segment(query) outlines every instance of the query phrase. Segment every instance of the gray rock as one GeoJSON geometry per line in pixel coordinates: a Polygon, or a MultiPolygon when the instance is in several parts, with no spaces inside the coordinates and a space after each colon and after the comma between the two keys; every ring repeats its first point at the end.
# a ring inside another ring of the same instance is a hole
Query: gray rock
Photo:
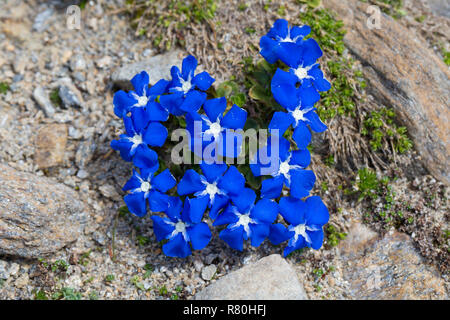
{"type": "Polygon", "coordinates": [[[209,281],[213,278],[217,271],[217,267],[216,266],[212,264],[212,265],[207,266],[202,269],[201,276],[203,280],[209,281]]]}
{"type": "Polygon", "coordinates": [[[75,72],[76,71],[85,71],[86,69],[86,62],[82,54],[77,54],[73,56],[70,61],[70,69],[75,72]]]}
{"type": "Polygon", "coordinates": [[[257,261],[227,275],[208,286],[194,296],[196,300],[298,300],[307,300],[308,298],[304,289],[298,278],[294,269],[279,254],[273,254],[257,261]]]}
{"type": "Polygon", "coordinates": [[[450,1],[446,0],[426,0],[432,12],[436,15],[440,16],[444,16],[450,18],[450,1]]]}
{"type": "Polygon", "coordinates": [[[73,106],[76,107],[81,105],[81,103],[74,92],[72,92],[68,86],[62,85],[59,89],[59,96],[61,99],[66,108],[73,106]]]}
{"type": "Polygon", "coordinates": [[[0,279],[8,279],[10,274],[7,267],[8,263],[6,261],[0,260],[0,279]]]}
{"type": "Polygon", "coordinates": [[[39,86],[38,85],[33,92],[33,97],[34,99],[43,110],[48,118],[55,114],[55,109],[52,104],[47,94],[43,88],[39,86]]]}
{"type": "Polygon", "coordinates": [[[161,79],[170,79],[170,68],[174,65],[180,66],[181,62],[182,52],[178,50],[174,50],[163,54],[157,55],[145,60],[131,64],[125,65],[117,69],[112,75],[112,81],[118,86],[126,90],[131,90],[132,88],[130,81],[135,75],[145,70],[149,74],[151,86],[161,79]]]}
{"type": "Polygon", "coordinates": [[[48,178],[18,171],[4,164],[0,164],[0,254],[30,258],[38,258],[56,251],[76,241],[82,233],[89,217],[87,209],[75,191],[48,178]]]}
{"type": "Polygon", "coordinates": [[[33,25],[33,30],[38,32],[42,32],[46,30],[48,27],[48,21],[53,14],[54,10],[51,8],[49,8],[39,13],[35,18],[33,25]]]}

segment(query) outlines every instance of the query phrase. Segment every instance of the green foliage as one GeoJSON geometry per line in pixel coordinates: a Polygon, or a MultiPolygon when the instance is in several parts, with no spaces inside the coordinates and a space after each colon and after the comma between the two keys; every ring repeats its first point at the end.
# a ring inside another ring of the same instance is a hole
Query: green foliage
{"type": "Polygon", "coordinates": [[[57,260],[51,265],[51,269],[53,272],[60,271],[67,271],[68,267],[69,266],[67,262],[63,260],[57,260]]]}
{"type": "Polygon", "coordinates": [[[89,300],[98,300],[98,293],[94,290],[90,292],[89,293],[89,300]]]}
{"type": "Polygon", "coordinates": [[[341,240],[345,240],[347,236],[347,234],[343,232],[341,232],[334,226],[335,225],[329,224],[326,229],[327,239],[327,245],[331,246],[329,247],[334,247],[338,245],[341,240]]]}
{"type": "Polygon", "coordinates": [[[311,8],[315,8],[319,6],[321,2],[320,0],[297,0],[298,3],[302,4],[306,4],[311,8]]]}
{"type": "Polygon", "coordinates": [[[112,274],[110,274],[105,277],[105,282],[110,283],[114,281],[115,280],[115,276],[112,274]]]}
{"type": "Polygon", "coordinates": [[[412,141],[408,138],[406,127],[398,126],[394,123],[395,114],[393,110],[385,107],[378,111],[373,111],[365,118],[361,134],[370,137],[370,146],[375,152],[383,147],[383,141],[391,140],[395,151],[400,153],[404,153],[412,148],[412,141]]]}
{"type": "Polygon", "coordinates": [[[234,104],[238,105],[239,107],[243,107],[246,102],[246,97],[245,93],[240,92],[239,87],[237,83],[231,80],[223,82],[218,86],[218,87],[216,91],[216,96],[219,97],[223,97],[227,98],[227,100],[234,104]]]}
{"type": "Polygon", "coordinates": [[[149,238],[144,236],[138,235],[136,238],[136,240],[139,246],[144,246],[150,242],[150,239],[149,238]]]}
{"type": "Polygon", "coordinates": [[[9,84],[5,82],[0,82],[0,94],[6,94],[7,92],[10,88],[9,84]]]}
{"type": "Polygon", "coordinates": [[[140,280],[139,276],[136,275],[131,278],[131,283],[138,289],[142,291],[145,291],[145,287],[144,286],[140,281],[140,280]]]}
{"type": "Polygon", "coordinates": [[[62,299],[67,300],[81,300],[82,297],[80,292],[78,292],[72,288],[66,287],[64,287],[59,290],[53,293],[52,295],[52,299],[54,300],[58,300],[62,299]]]}
{"type": "Polygon", "coordinates": [[[52,102],[54,106],[58,107],[62,107],[63,102],[59,95],[59,90],[56,88],[50,92],[49,98],[50,96],[50,101],[52,102]]]}
{"type": "Polygon", "coordinates": [[[123,218],[127,216],[130,213],[127,206],[126,205],[121,207],[118,210],[119,217],[123,218]]]}
{"type": "Polygon", "coordinates": [[[48,300],[47,294],[42,289],[38,291],[35,291],[34,295],[34,299],[37,300],[48,300]]]}
{"type": "Polygon", "coordinates": [[[376,5],[385,13],[391,16],[396,19],[400,18],[406,15],[406,13],[403,9],[403,0],[368,0],[370,1],[364,0],[359,0],[366,3],[368,2],[374,5],[376,5]]]}
{"type": "Polygon", "coordinates": [[[378,198],[381,188],[385,181],[379,180],[377,177],[376,173],[372,170],[368,168],[363,168],[358,171],[358,176],[356,180],[356,188],[359,193],[359,200],[366,199],[374,199],[378,198]]]}
{"type": "Polygon", "coordinates": [[[442,54],[444,59],[443,59],[447,66],[450,66],[450,51],[448,51],[443,48],[442,50],[442,54]]]}

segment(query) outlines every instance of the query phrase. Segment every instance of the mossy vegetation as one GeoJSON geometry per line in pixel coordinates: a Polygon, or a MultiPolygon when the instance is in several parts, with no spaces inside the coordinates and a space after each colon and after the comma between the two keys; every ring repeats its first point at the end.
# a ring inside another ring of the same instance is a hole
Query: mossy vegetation
{"type": "Polygon", "coordinates": [[[10,89],[10,87],[8,83],[4,82],[0,82],[0,94],[6,94],[10,89]]]}
{"type": "Polygon", "coordinates": [[[399,19],[407,14],[403,8],[403,0],[360,0],[360,1],[374,5],[378,6],[382,12],[383,12],[391,16],[395,19],[399,19]]]}

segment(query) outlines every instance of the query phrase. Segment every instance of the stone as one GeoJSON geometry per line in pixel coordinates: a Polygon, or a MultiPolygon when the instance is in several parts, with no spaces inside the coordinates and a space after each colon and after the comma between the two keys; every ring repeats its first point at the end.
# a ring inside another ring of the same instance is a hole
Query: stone
{"type": "Polygon", "coordinates": [[[426,0],[430,8],[433,13],[434,14],[438,16],[446,16],[444,17],[450,18],[450,2],[447,0],[426,0]]]}
{"type": "Polygon", "coordinates": [[[254,263],[245,266],[238,270],[234,271],[211,284],[199,292],[195,296],[195,300],[307,300],[308,298],[302,284],[300,282],[293,267],[277,253],[263,258],[254,263]]]}
{"type": "Polygon", "coordinates": [[[108,67],[112,62],[112,58],[109,56],[104,56],[104,57],[96,61],[96,65],[101,69],[108,67]]]}
{"type": "Polygon", "coordinates": [[[394,108],[400,122],[405,125],[424,164],[434,177],[450,185],[450,172],[448,168],[450,164],[450,144],[448,140],[450,136],[449,118],[450,102],[450,71],[444,62],[433,52],[427,48],[427,42],[387,15],[381,15],[381,29],[369,29],[367,21],[369,16],[366,12],[368,4],[355,0],[342,1],[338,0],[323,1],[324,6],[336,12],[338,17],[343,20],[347,32],[344,38],[344,42],[351,53],[362,62],[364,75],[367,80],[367,90],[381,103],[394,108]]]}
{"type": "Polygon", "coordinates": [[[77,54],[73,56],[72,57],[70,60],[70,69],[73,71],[85,71],[86,69],[86,62],[82,54],[77,54]]]}
{"type": "Polygon", "coordinates": [[[89,212],[84,203],[80,200],[77,192],[70,188],[45,177],[18,171],[4,164],[0,164],[0,255],[8,255],[19,257],[36,259],[57,251],[64,247],[73,243],[80,237],[88,220],[89,212]]]}
{"type": "Polygon", "coordinates": [[[148,59],[134,63],[125,65],[117,69],[112,75],[112,81],[118,86],[125,90],[131,90],[132,86],[130,81],[134,76],[142,71],[146,71],[149,75],[150,81],[150,85],[153,85],[161,79],[170,79],[170,68],[175,65],[179,66],[181,64],[182,52],[178,50],[174,50],[169,52],[151,57],[148,59]]]}
{"type": "Polygon", "coordinates": [[[27,273],[24,273],[16,280],[14,284],[16,288],[22,288],[26,287],[29,281],[29,277],[27,273]]]}
{"type": "Polygon", "coordinates": [[[48,21],[51,17],[55,11],[51,8],[49,8],[41,12],[35,17],[33,25],[33,30],[37,32],[41,32],[45,31],[48,27],[48,21]]]}
{"type": "Polygon", "coordinates": [[[65,148],[66,148],[68,132],[66,124],[49,124],[39,128],[35,141],[36,151],[34,159],[38,167],[42,169],[53,167],[62,164],[64,161],[65,148]]]}
{"type": "Polygon", "coordinates": [[[217,267],[213,264],[207,266],[202,269],[201,276],[203,280],[208,281],[212,280],[217,271],[217,267]]]}
{"type": "Polygon", "coordinates": [[[71,91],[69,87],[62,85],[59,89],[59,96],[61,99],[66,108],[68,108],[72,106],[76,107],[81,105],[81,104],[76,95],[71,91]]]}
{"type": "Polygon", "coordinates": [[[116,199],[120,198],[120,196],[114,187],[114,186],[107,184],[99,187],[99,190],[103,196],[108,197],[106,198],[116,199]]]}
{"type": "Polygon", "coordinates": [[[434,267],[427,264],[415,248],[411,238],[406,234],[394,231],[381,238],[375,233],[359,222],[355,222],[351,227],[345,240],[339,244],[339,254],[342,262],[343,278],[351,286],[347,293],[351,299],[370,299],[381,300],[388,299],[415,300],[448,299],[445,288],[445,282],[434,267]]]}
{"type": "Polygon", "coordinates": [[[50,117],[54,115],[55,111],[55,109],[49,98],[47,93],[45,91],[41,86],[37,86],[33,92],[33,97],[34,99],[43,110],[47,117],[50,117]]]}

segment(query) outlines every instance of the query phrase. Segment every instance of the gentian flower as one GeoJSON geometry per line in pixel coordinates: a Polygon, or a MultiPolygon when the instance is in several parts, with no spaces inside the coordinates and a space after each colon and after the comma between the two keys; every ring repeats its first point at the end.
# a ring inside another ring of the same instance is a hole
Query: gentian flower
{"type": "Polygon", "coordinates": [[[287,21],[283,19],[277,19],[268,33],[260,39],[261,54],[269,63],[274,64],[281,56],[283,57],[292,50],[296,50],[296,46],[301,45],[305,36],[306,36],[311,32],[311,28],[307,26],[298,27],[298,26],[289,27],[287,21]]]}
{"type": "MultiPolygon", "coordinates": [[[[201,151],[203,157],[204,147],[214,142],[218,149],[216,154],[227,157],[236,157],[240,154],[240,150],[242,143],[242,135],[231,130],[238,130],[244,128],[247,118],[247,111],[235,105],[227,112],[224,115],[227,105],[227,101],[225,97],[211,99],[206,101],[203,106],[206,115],[200,115],[196,113],[191,113],[186,115],[187,129],[191,135],[191,148],[193,152],[199,155],[197,151],[201,151]],[[197,124],[201,124],[198,129],[194,127],[197,124]]],[[[211,152],[212,157],[216,156],[215,152],[211,152]]],[[[205,159],[209,161],[211,159],[205,159]]]]}
{"type": "Polygon", "coordinates": [[[181,73],[177,66],[172,66],[171,71],[172,79],[168,87],[168,91],[172,94],[160,96],[160,103],[173,114],[177,116],[187,112],[197,112],[206,99],[207,95],[203,91],[207,91],[215,80],[206,72],[202,72],[196,75],[195,76],[195,71],[198,62],[191,54],[182,61],[182,69],[181,73]]]}
{"type": "Polygon", "coordinates": [[[283,253],[285,257],[293,251],[306,247],[310,247],[317,250],[321,247],[324,239],[323,226],[329,221],[329,214],[328,210],[322,201],[319,196],[312,196],[304,201],[289,197],[281,198],[279,202],[279,209],[282,216],[289,225],[287,229],[283,224],[273,224],[271,228],[269,239],[273,244],[277,245],[289,239],[288,244],[283,253]]]}
{"type": "Polygon", "coordinates": [[[268,199],[261,199],[255,204],[256,195],[253,190],[246,188],[241,191],[239,195],[233,197],[233,201],[234,205],[229,204],[225,210],[218,217],[213,224],[215,226],[228,224],[226,228],[219,233],[220,238],[226,242],[231,248],[242,251],[244,240],[251,239],[251,246],[258,247],[270,233],[270,226],[276,219],[278,212],[278,207],[276,202],[268,199]]]}
{"type": "Polygon", "coordinates": [[[169,198],[165,193],[176,185],[176,181],[168,169],[165,170],[158,175],[154,176],[155,167],[150,170],[148,169],[141,169],[139,174],[137,171],[133,170],[133,174],[129,181],[124,185],[123,190],[131,192],[123,198],[130,212],[140,217],[146,216],[147,210],[147,203],[148,203],[151,211],[156,212],[161,212],[167,209],[169,198]]]}
{"type": "Polygon", "coordinates": [[[207,164],[203,163],[199,165],[204,175],[201,175],[191,169],[187,170],[178,184],[177,189],[178,194],[182,196],[184,195],[193,194],[197,197],[198,201],[203,201],[210,210],[209,215],[212,220],[216,219],[219,211],[225,207],[230,202],[230,195],[238,194],[244,188],[245,182],[244,176],[233,166],[228,167],[226,163],[220,164],[207,164]]]}
{"type": "Polygon", "coordinates": [[[161,106],[160,103],[156,102],[156,98],[166,92],[169,81],[163,79],[159,80],[156,84],[149,88],[149,75],[144,70],[142,72],[134,76],[131,82],[135,90],[128,92],[121,90],[115,93],[113,100],[115,114],[120,118],[122,118],[130,112],[133,112],[137,109],[141,109],[145,110],[146,116],[150,121],[166,121],[168,117],[168,111],[161,106]]]}
{"type": "Polygon", "coordinates": [[[272,93],[274,94],[274,98],[278,101],[278,92],[274,93],[273,88],[284,84],[288,84],[292,87],[297,87],[300,85],[304,87],[313,87],[318,91],[327,91],[331,88],[331,84],[325,79],[323,74],[317,61],[323,54],[317,42],[313,39],[309,39],[304,41],[301,46],[292,47],[291,50],[279,51],[280,59],[290,67],[289,72],[278,69],[271,81],[272,89],[272,93]]]}
{"type": "Polygon", "coordinates": [[[146,116],[146,112],[141,110],[132,114],[131,117],[125,116],[123,119],[126,131],[126,134],[121,134],[119,140],[113,140],[111,143],[111,147],[115,150],[120,151],[121,156],[125,161],[129,161],[133,160],[134,165],[140,168],[150,168],[157,164],[157,156],[156,152],[149,148],[149,145],[153,147],[161,147],[164,143],[167,137],[168,133],[167,129],[159,122],[150,122],[146,116]]]}
{"type": "Polygon", "coordinates": [[[261,190],[261,197],[273,199],[280,196],[284,185],[289,188],[291,196],[298,198],[303,198],[309,195],[310,190],[313,188],[316,178],[312,170],[304,170],[310,163],[311,158],[308,149],[303,150],[289,151],[290,147],[290,143],[282,137],[274,136],[270,136],[265,148],[257,153],[256,162],[249,165],[254,176],[268,175],[272,175],[273,178],[263,180],[261,190]],[[276,157],[276,163],[264,163],[261,158],[261,155],[268,155],[271,160],[272,143],[279,143],[279,157],[276,157]]]}
{"type": "Polygon", "coordinates": [[[306,149],[310,143],[312,137],[307,125],[315,132],[323,132],[328,128],[320,119],[315,111],[316,109],[311,104],[307,104],[309,91],[302,88],[295,90],[295,88],[287,89],[285,84],[276,88],[274,92],[280,92],[281,99],[279,99],[279,103],[289,112],[275,112],[268,127],[271,132],[275,129],[279,130],[279,135],[283,135],[291,125],[294,129],[293,138],[299,149],[306,149]]]}
{"type": "Polygon", "coordinates": [[[207,246],[212,236],[208,225],[204,222],[202,222],[202,218],[205,207],[199,208],[202,204],[198,200],[186,198],[183,207],[182,201],[177,197],[170,197],[169,201],[169,205],[166,211],[168,218],[162,218],[158,216],[152,216],[154,232],[158,241],[169,240],[163,246],[163,251],[167,256],[185,258],[191,254],[191,245],[193,250],[200,250],[207,246]]]}

